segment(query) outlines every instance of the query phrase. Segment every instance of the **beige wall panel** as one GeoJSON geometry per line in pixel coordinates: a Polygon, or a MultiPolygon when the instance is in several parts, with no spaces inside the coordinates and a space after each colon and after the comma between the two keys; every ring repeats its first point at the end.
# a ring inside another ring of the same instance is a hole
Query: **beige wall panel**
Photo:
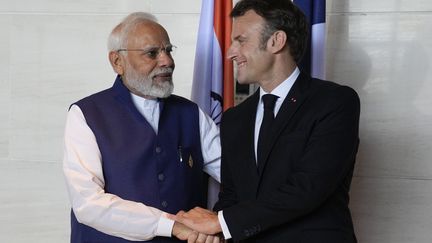
{"type": "Polygon", "coordinates": [[[27,242],[48,243],[55,243],[68,242],[69,234],[69,209],[64,182],[61,172],[61,163],[44,163],[28,161],[8,161],[0,160],[0,169],[1,173],[0,180],[0,242],[11,243],[23,243],[27,242]]]}
{"type": "Polygon", "coordinates": [[[136,11],[148,11],[156,14],[165,13],[179,13],[184,14],[199,13],[201,9],[201,0],[184,0],[180,1],[166,0],[124,0],[120,1],[116,0],[106,0],[102,2],[89,0],[78,0],[74,1],[64,0],[17,0],[10,3],[0,5],[0,12],[9,13],[25,12],[30,14],[40,12],[58,14],[72,13],[89,14],[101,14],[124,13],[128,13],[136,11]]]}
{"type": "Polygon", "coordinates": [[[16,0],[12,1],[8,1],[7,4],[0,4],[0,12],[9,12],[14,14],[21,13],[28,14],[40,12],[46,12],[55,14],[74,13],[83,13],[81,14],[90,13],[117,13],[121,12],[126,13],[134,11],[150,11],[151,0],[106,0],[102,1],[88,0],[76,0],[72,1],[68,0],[16,0]]]}
{"type": "Polygon", "coordinates": [[[374,243],[378,242],[387,243],[427,243],[431,242],[432,236],[432,223],[431,219],[432,205],[432,180],[414,180],[407,178],[383,178],[355,177],[353,180],[351,194],[351,206],[357,236],[360,243],[374,243]]]}
{"type": "MultiPolygon", "coordinates": [[[[170,14],[174,13],[179,14],[187,14],[185,15],[193,14],[199,14],[201,10],[201,0],[183,0],[179,1],[173,0],[145,0],[151,2],[151,11],[154,13],[159,14],[163,13],[170,14]]],[[[177,17],[175,21],[182,21],[181,19],[184,15],[181,15],[177,17]]]]}
{"type": "Polygon", "coordinates": [[[110,86],[115,76],[112,71],[107,60],[106,39],[111,28],[119,18],[111,16],[88,16],[74,15],[68,16],[46,15],[23,15],[13,17],[13,23],[11,27],[10,62],[11,96],[11,115],[10,119],[11,127],[10,146],[10,157],[16,159],[43,161],[59,161],[62,154],[62,137],[65,118],[68,106],[78,99],[97,91],[110,86]]]}
{"type": "Polygon", "coordinates": [[[379,0],[381,1],[373,0],[327,0],[327,13],[344,12],[352,13],[363,12],[387,12],[389,13],[403,11],[421,11],[419,12],[428,11],[432,11],[432,6],[429,0],[379,0]]]}
{"type": "Polygon", "coordinates": [[[432,46],[432,28],[429,24],[432,20],[432,14],[384,14],[344,15],[329,15],[328,20],[327,78],[348,85],[356,89],[360,96],[362,106],[360,130],[361,143],[358,157],[357,170],[357,175],[378,176],[399,176],[423,178],[432,178],[432,118],[432,75],[431,68],[432,46]]]}
{"type": "MultiPolygon", "coordinates": [[[[9,121],[11,100],[10,79],[9,75],[10,45],[10,40],[9,29],[5,28],[0,35],[0,87],[0,159],[8,157],[9,153],[9,121]]],[[[0,15],[0,26],[10,26],[10,17],[0,15]]]]}

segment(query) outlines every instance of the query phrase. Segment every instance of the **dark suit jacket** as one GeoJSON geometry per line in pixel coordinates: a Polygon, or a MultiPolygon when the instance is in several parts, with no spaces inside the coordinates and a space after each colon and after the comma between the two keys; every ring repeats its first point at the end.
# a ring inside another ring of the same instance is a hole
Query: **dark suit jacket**
{"type": "Polygon", "coordinates": [[[359,141],[358,136],[360,105],[358,96],[353,89],[330,82],[311,78],[302,72],[285,99],[276,117],[270,133],[270,139],[265,148],[266,159],[257,169],[254,152],[254,134],[255,118],[259,97],[259,90],[242,103],[224,113],[221,124],[222,162],[221,174],[222,188],[215,210],[223,210],[223,215],[234,241],[261,242],[300,242],[311,243],[318,242],[345,243],[356,242],[351,216],[348,206],[350,185],[359,141]]]}

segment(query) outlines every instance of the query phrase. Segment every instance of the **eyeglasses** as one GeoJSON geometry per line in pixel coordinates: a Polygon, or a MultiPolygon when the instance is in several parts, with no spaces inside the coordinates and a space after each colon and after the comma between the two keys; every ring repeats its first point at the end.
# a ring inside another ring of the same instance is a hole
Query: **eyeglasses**
{"type": "Polygon", "coordinates": [[[124,51],[141,51],[143,55],[149,58],[154,60],[158,58],[160,56],[161,52],[165,52],[168,56],[171,56],[175,54],[175,49],[176,51],[177,47],[173,45],[166,45],[168,46],[160,47],[152,47],[144,49],[120,49],[116,50],[119,52],[124,51]]]}

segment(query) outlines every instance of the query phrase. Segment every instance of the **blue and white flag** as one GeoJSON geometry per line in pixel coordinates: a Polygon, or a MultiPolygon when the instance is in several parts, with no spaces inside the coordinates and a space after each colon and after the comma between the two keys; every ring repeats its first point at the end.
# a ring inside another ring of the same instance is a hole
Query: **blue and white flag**
{"type": "Polygon", "coordinates": [[[212,117],[216,124],[220,123],[222,112],[233,105],[233,93],[234,87],[232,61],[227,59],[225,56],[230,43],[231,27],[232,22],[229,13],[232,8],[232,4],[231,0],[203,0],[200,18],[194,68],[191,99],[195,102],[206,112],[212,117]]]}
{"type": "Polygon", "coordinates": [[[303,58],[300,64],[300,68],[304,71],[310,73],[312,77],[323,79],[325,79],[325,51],[326,29],[325,22],[326,4],[326,0],[293,0],[294,4],[295,4],[302,9],[311,25],[310,34],[309,38],[310,42],[303,58]]]}

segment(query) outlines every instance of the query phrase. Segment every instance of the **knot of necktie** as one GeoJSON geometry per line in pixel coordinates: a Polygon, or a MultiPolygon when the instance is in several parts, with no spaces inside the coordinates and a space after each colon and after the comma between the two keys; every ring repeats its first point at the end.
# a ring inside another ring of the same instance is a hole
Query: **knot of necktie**
{"type": "Polygon", "coordinates": [[[276,101],[278,98],[278,96],[270,94],[266,94],[262,96],[263,103],[264,107],[264,110],[268,109],[272,111],[273,112],[276,101]]]}

